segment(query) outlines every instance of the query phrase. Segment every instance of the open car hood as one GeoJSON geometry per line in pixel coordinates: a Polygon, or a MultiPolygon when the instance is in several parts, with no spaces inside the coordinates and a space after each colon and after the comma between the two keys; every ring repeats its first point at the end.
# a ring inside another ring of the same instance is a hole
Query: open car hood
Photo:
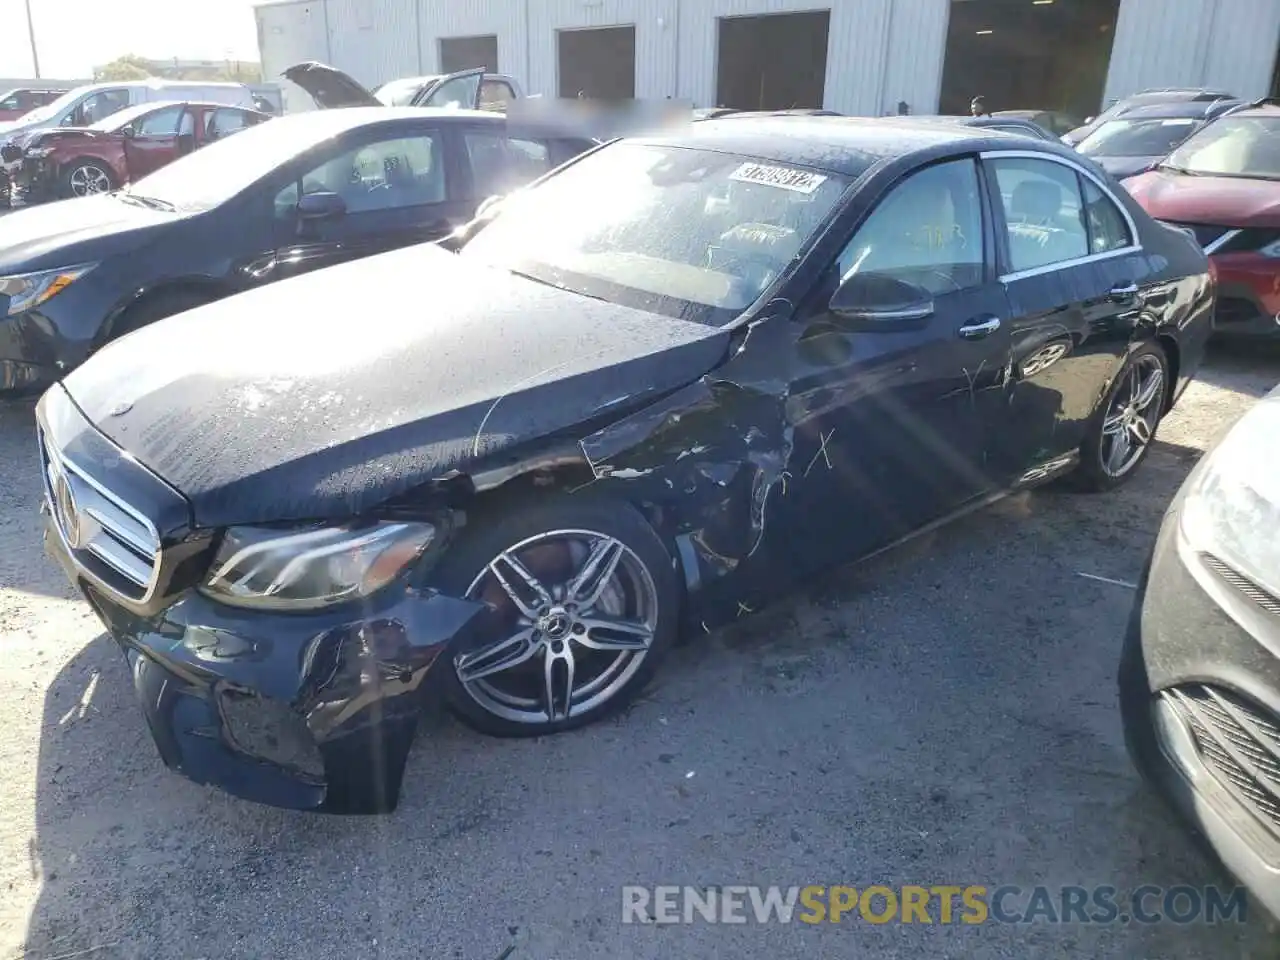
{"type": "MultiPolygon", "coordinates": [[[[321,109],[376,106],[385,106],[373,93],[345,72],[315,61],[308,61],[291,66],[284,71],[283,76],[304,89],[321,109]]],[[[483,77],[484,68],[474,68],[437,77],[425,85],[414,97],[413,106],[434,106],[432,96],[447,85],[467,102],[455,105],[477,110],[479,104],[479,79],[468,85],[458,83],[464,80],[483,77]]]]}
{"type": "Polygon", "coordinates": [[[342,71],[314,60],[293,65],[283,72],[284,78],[294,83],[306,91],[321,109],[326,109],[382,105],[369,90],[342,71]]]}

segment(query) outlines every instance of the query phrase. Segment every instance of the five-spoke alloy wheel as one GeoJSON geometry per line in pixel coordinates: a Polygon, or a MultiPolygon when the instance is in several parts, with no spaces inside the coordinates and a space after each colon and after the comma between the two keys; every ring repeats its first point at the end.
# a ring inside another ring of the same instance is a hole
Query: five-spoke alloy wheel
{"type": "Polygon", "coordinates": [[[650,526],[628,504],[597,501],[578,503],[565,499],[513,512],[485,525],[445,558],[452,580],[468,565],[472,571],[460,595],[485,603],[489,611],[479,638],[451,653],[446,688],[453,709],[474,727],[498,735],[533,735],[580,726],[625,703],[645,684],[674,634],[675,580],[669,555],[650,526]]]}
{"type": "Polygon", "coordinates": [[[1094,417],[1082,448],[1079,468],[1070,478],[1074,485],[1086,491],[1103,491],[1112,489],[1129,479],[1150,450],[1160,421],[1166,410],[1171,389],[1168,357],[1159,344],[1147,342],[1133,350],[1094,417]]]}

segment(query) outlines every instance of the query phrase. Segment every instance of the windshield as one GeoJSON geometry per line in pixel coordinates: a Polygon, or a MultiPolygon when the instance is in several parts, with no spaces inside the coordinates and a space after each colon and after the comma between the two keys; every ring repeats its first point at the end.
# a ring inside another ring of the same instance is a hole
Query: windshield
{"type": "MultiPolygon", "coordinates": [[[[155,110],[161,105],[152,102],[114,113],[88,126],[87,129],[108,132],[115,132],[137,118],[155,110]]],[[[172,106],[177,104],[168,104],[172,106]]]]}
{"type": "Polygon", "coordinates": [[[283,164],[343,129],[339,111],[327,111],[282,118],[246,129],[232,137],[218,140],[140,179],[124,192],[158,201],[164,205],[183,210],[210,209],[232,198],[283,164]]]}
{"type": "Polygon", "coordinates": [[[386,106],[410,106],[416,95],[432,78],[408,78],[388,82],[377,88],[374,92],[374,97],[386,106]]]}
{"type": "Polygon", "coordinates": [[[1190,174],[1280,180],[1280,115],[1263,116],[1236,116],[1223,118],[1207,126],[1190,138],[1168,157],[1165,166],[1190,174]]]}
{"type": "Polygon", "coordinates": [[[1163,156],[1184,140],[1196,129],[1197,121],[1191,118],[1173,118],[1145,120],[1113,120],[1104,124],[1078,145],[1077,149],[1083,154],[1117,157],[1163,156]]]}
{"type": "Polygon", "coordinates": [[[826,173],[711,151],[623,142],[593,153],[540,184],[506,199],[497,218],[466,245],[460,253],[583,294],[711,323],[728,322],[754,303],[805,248],[831,214],[848,185],[847,179],[826,173]]]}
{"type": "Polygon", "coordinates": [[[46,105],[35,109],[25,114],[19,119],[18,123],[29,123],[42,122],[59,114],[66,108],[72,105],[81,97],[91,90],[89,86],[72,89],[46,105]]]}

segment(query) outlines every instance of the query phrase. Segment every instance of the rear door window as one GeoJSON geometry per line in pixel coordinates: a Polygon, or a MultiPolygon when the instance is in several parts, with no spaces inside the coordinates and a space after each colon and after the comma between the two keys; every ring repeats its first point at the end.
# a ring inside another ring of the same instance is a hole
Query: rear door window
{"type": "Polygon", "coordinates": [[[473,200],[503,194],[530,182],[552,168],[548,144],[541,141],[523,138],[510,138],[496,132],[468,131],[464,136],[467,157],[472,170],[473,200]]]}

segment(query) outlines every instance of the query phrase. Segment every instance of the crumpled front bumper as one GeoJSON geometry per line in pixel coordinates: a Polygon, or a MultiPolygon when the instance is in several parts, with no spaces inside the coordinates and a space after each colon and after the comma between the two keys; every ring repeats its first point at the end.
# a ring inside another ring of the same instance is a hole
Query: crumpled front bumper
{"type": "Polygon", "coordinates": [[[197,782],[217,786],[240,798],[280,807],[338,813],[380,813],[395,809],[408,752],[425,698],[431,696],[434,663],[450,643],[468,643],[485,606],[406,586],[391,588],[375,603],[312,615],[256,614],[222,606],[192,591],[153,619],[139,617],[112,601],[79,573],[54,530],[46,529],[46,547],[76,583],[124,651],[145,717],[165,765],[197,782]]]}

